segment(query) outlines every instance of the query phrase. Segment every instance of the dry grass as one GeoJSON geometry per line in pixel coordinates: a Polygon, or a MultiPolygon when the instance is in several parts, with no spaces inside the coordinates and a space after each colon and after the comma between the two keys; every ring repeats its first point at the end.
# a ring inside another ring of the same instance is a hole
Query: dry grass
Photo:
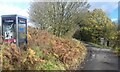
{"type": "Polygon", "coordinates": [[[25,70],[24,69],[32,70],[30,69],[41,70],[57,70],[72,69],[76,69],[79,64],[83,61],[86,55],[87,51],[83,44],[80,42],[74,39],[65,39],[57,37],[45,31],[42,31],[38,29],[33,28],[29,28],[28,31],[28,50],[26,51],[22,51],[17,48],[15,44],[2,44],[1,46],[3,50],[2,52],[3,62],[3,69],[7,69],[12,70],[21,69],[25,70]]]}

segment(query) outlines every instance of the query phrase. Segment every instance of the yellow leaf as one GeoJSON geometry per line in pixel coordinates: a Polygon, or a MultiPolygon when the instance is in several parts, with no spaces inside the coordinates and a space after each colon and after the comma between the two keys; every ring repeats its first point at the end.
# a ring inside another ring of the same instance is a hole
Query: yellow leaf
{"type": "Polygon", "coordinates": [[[54,56],[59,57],[58,55],[54,53],[54,56]]]}
{"type": "Polygon", "coordinates": [[[23,64],[26,60],[25,58],[23,61],[23,64]]]}

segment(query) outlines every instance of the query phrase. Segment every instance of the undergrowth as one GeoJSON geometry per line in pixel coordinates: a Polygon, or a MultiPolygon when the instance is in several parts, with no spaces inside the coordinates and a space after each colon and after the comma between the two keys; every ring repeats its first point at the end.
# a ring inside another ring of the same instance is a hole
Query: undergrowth
{"type": "Polygon", "coordinates": [[[87,52],[86,48],[85,48],[83,43],[74,39],[66,39],[60,38],[50,34],[48,32],[33,28],[29,28],[28,31],[28,44],[27,51],[21,50],[21,48],[16,47],[16,45],[12,43],[13,44],[5,44],[7,43],[0,44],[0,49],[1,47],[2,51],[1,57],[3,62],[1,63],[3,64],[2,67],[3,70],[66,70],[77,69],[77,66],[83,61],[85,57],[87,52]]]}

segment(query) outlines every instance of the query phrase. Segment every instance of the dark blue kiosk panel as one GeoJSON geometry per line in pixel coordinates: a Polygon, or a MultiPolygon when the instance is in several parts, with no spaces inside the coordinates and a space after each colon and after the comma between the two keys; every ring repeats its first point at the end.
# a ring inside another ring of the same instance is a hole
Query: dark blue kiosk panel
{"type": "Polygon", "coordinates": [[[2,15],[2,33],[3,39],[5,42],[9,42],[9,43],[13,42],[17,44],[18,47],[21,43],[26,43],[27,45],[27,19],[25,17],[16,15],[2,15]]]}

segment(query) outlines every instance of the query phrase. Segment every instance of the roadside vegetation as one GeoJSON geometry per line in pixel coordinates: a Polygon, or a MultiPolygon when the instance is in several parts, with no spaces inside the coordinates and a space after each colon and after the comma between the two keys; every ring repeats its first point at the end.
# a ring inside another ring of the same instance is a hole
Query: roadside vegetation
{"type": "Polygon", "coordinates": [[[85,57],[86,57],[87,51],[83,44],[83,43],[80,42],[74,39],[70,40],[71,39],[65,39],[57,37],[45,31],[40,30],[29,27],[28,34],[28,47],[27,51],[23,51],[24,47],[21,49],[17,48],[15,44],[7,44],[5,43],[1,45],[0,46],[2,50],[2,59],[3,63],[2,68],[4,70],[56,70],[77,69],[80,63],[83,62],[85,57]]]}
{"type": "Polygon", "coordinates": [[[5,70],[72,70],[77,69],[77,68],[84,60],[86,56],[87,52],[87,50],[82,42],[83,41],[88,42],[98,47],[102,46],[101,43],[100,39],[103,38],[110,43],[107,44],[108,47],[113,49],[115,53],[119,55],[120,53],[120,31],[118,25],[110,20],[110,19],[102,9],[99,9],[89,10],[90,6],[88,2],[32,2],[30,5],[29,14],[30,20],[34,27],[28,27],[28,43],[27,50],[23,50],[25,49],[24,47],[18,48],[17,48],[15,44],[11,43],[12,44],[2,43],[1,42],[0,47],[2,51],[0,56],[2,61],[2,69],[5,70]]]}
{"type": "Polygon", "coordinates": [[[112,21],[102,9],[99,9],[89,10],[90,6],[88,2],[56,2],[52,3],[48,2],[44,3],[38,2],[32,2],[30,8],[29,13],[31,21],[35,24],[36,27],[42,29],[40,30],[45,30],[59,37],[68,38],[72,38],[72,37],[77,39],[81,41],[84,41],[94,43],[97,45],[99,45],[105,48],[111,48],[116,51],[117,49],[117,53],[120,53],[119,48],[119,44],[116,43],[120,43],[119,37],[119,24],[115,22],[112,22],[112,21]],[[103,38],[104,39],[103,44],[101,42],[101,38],[103,38]]]}
{"type": "Polygon", "coordinates": [[[114,44],[113,48],[115,53],[119,56],[120,56],[120,29],[118,29],[116,38],[114,44]]]}

